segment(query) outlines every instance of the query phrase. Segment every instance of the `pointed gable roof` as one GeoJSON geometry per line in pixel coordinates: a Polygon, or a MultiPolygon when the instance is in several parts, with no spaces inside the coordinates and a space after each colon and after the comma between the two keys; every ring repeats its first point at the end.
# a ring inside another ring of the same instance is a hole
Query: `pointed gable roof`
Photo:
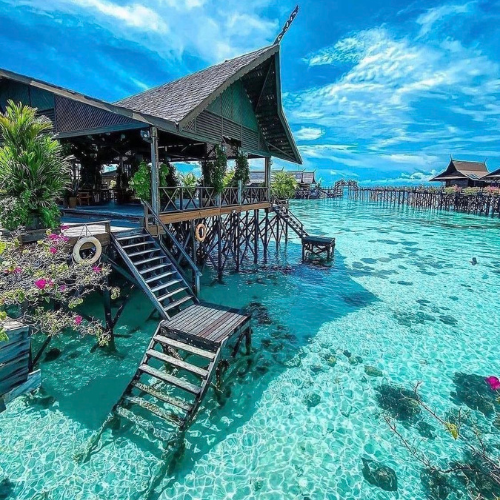
{"type": "Polygon", "coordinates": [[[176,124],[180,130],[194,119],[212,102],[237,80],[241,80],[252,105],[264,138],[273,155],[297,163],[303,163],[282,109],[279,58],[280,46],[275,44],[235,58],[189,75],[169,83],[164,84],[118,101],[115,105],[162,119],[176,124]]]}
{"type": "Polygon", "coordinates": [[[472,180],[478,180],[488,174],[488,170],[485,162],[459,160],[451,159],[449,165],[445,171],[431,179],[431,181],[438,181],[455,180],[463,178],[468,178],[472,180]]]}

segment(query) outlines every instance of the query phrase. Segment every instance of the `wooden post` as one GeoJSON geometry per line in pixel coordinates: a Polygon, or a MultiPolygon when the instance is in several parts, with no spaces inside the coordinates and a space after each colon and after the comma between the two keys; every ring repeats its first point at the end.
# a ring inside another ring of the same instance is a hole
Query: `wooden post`
{"type": "Polygon", "coordinates": [[[158,139],[157,128],[152,126],[150,129],[151,141],[151,171],[152,203],[152,207],[154,211],[158,214],[160,212],[159,191],[159,177],[158,154],[158,139]]]}
{"type": "Polygon", "coordinates": [[[270,157],[266,157],[265,160],[265,187],[270,188],[271,184],[271,171],[272,161],[270,157]]]}

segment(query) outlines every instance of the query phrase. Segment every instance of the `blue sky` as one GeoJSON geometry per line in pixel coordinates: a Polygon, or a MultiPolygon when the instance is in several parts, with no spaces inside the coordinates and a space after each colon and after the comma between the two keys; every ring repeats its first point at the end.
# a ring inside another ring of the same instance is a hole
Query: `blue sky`
{"type": "MultiPolygon", "coordinates": [[[[500,1],[408,2],[385,0],[354,0],[348,1],[308,0],[300,3],[300,13],[282,43],[282,78],[285,109],[303,157],[305,168],[314,169],[327,184],[340,177],[356,178],[365,183],[419,183],[446,166],[449,156],[465,159],[487,159],[490,170],[500,167],[500,39],[498,26],[500,21],[500,1]]],[[[295,0],[147,0],[0,0],[0,67],[32,76],[97,97],[112,101],[240,54],[270,44],[295,5],[295,0]]]]}

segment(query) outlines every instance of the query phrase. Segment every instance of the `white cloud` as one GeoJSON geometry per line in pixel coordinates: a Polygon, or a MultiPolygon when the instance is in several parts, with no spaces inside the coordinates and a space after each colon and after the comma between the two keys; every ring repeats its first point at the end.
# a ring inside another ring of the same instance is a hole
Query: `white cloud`
{"type": "Polygon", "coordinates": [[[301,127],[294,135],[294,137],[299,140],[307,140],[307,141],[319,139],[320,137],[324,135],[324,130],[320,128],[314,127],[301,127]]]}
{"type": "Polygon", "coordinates": [[[420,36],[423,36],[428,34],[436,23],[440,23],[448,17],[464,14],[471,12],[477,2],[474,1],[463,4],[444,4],[438,7],[432,8],[425,13],[419,16],[417,20],[417,24],[421,25],[420,36]]]}
{"type": "Polygon", "coordinates": [[[215,63],[272,43],[273,38],[279,29],[279,20],[264,17],[261,13],[263,9],[272,0],[261,0],[257,2],[241,2],[237,0],[228,0],[223,3],[215,3],[204,0],[150,0],[146,2],[132,2],[124,5],[118,0],[4,0],[19,6],[27,6],[41,13],[70,15],[84,22],[101,27],[109,31],[114,40],[124,40],[138,44],[168,60],[179,62],[185,53],[200,58],[209,63],[215,63]]]}

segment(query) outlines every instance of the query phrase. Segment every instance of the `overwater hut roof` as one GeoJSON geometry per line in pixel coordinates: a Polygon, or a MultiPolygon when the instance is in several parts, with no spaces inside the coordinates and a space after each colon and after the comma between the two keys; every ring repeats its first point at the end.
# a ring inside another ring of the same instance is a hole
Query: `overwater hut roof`
{"type": "Polygon", "coordinates": [[[472,180],[477,180],[481,179],[489,173],[485,162],[459,160],[451,159],[447,169],[430,180],[433,181],[459,180],[460,179],[468,178],[472,180]]]}
{"type": "MultiPolygon", "coordinates": [[[[278,170],[276,169],[271,171],[271,177],[273,177],[275,173],[280,172],[285,172],[293,176],[299,184],[314,184],[316,183],[314,171],[296,170],[292,171],[290,170],[280,169],[278,170]]],[[[250,173],[250,183],[252,184],[263,183],[265,179],[265,172],[262,170],[252,170],[250,173]]]]}
{"type": "MultiPolygon", "coordinates": [[[[0,81],[15,82],[50,93],[55,97],[50,106],[41,110],[54,124],[54,130],[61,139],[144,127],[150,125],[174,135],[205,142],[214,143],[237,138],[246,150],[258,156],[275,156],[298,164],[302,161],[282,108],[280,75],[279,44],[275,44],[216,65],[177,80],[126,98],[112,104],[39,80],[5,70],[0,69],[0,81]],[[237,82],[247,101],[249,118],[258,124],[258,129],[246,129],[244,123],[231,122],[232,110],[229,119],[223,108],[219,115],[206,118],[207,109],[217,98],[226,96],[223,92],[237,82]]],[[[4,87],[4,93],[10,96],[11,89],[4,87]]]]}
{"type": "Polygon", "coordinates": [[[483,180],[500,180],[500,168],[494,171],[483,177],[483,180]]]}
{"type": "Polygon", "coordinates": [[[190,123],[232,84],[240,79],[251,103],[266,143],[273,155],[297,163],[303,163],[282,109],[279,58],[280,44],[275,44],[224,62],[121,100],[115,103],[116,105],[172,122],[180,128],[188,128],[190,123]]]}

